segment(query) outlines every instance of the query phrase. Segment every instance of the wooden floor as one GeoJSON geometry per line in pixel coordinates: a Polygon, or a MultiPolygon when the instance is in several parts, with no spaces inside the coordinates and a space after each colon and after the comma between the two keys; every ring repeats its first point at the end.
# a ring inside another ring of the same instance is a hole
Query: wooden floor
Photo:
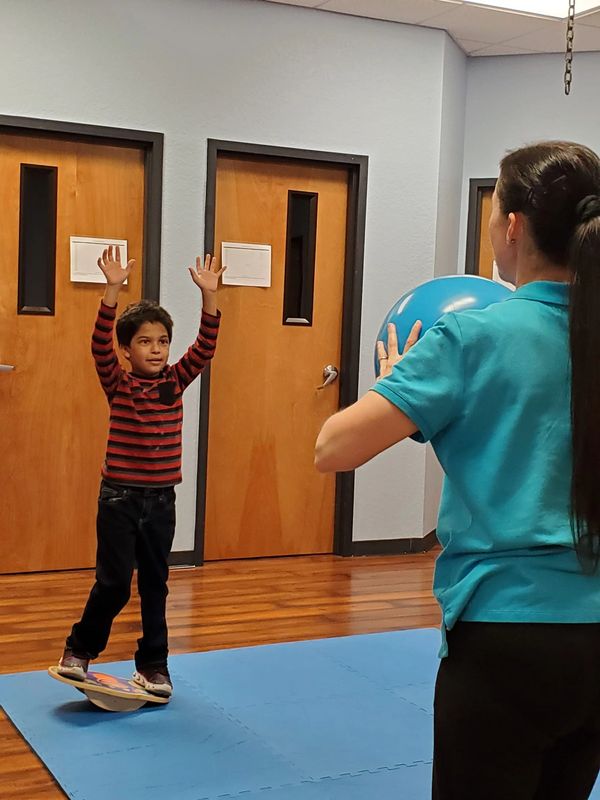
{"type": "MultiPolygon", "coordinates": [[[[194,570],[173,570],[170,577],[169,620],[171,654],[179,653],[439,625],[439,614],[430,589],[436,552],[411,556],[344,558],[324,556],[213,563],[194,570]]],[[[90,571],[0,577],[0,673],[44,669],[58,660],[70,625],[78,618],[94,577],[90,571]]],[[[54,800],[66,797],[9,721],[0,710],[0,799],[54,800]]],[[[109,646],[100,660],[107,661],[131,659],[139,632],[139,603],[134,599],[115,622],[109,646]]]]}

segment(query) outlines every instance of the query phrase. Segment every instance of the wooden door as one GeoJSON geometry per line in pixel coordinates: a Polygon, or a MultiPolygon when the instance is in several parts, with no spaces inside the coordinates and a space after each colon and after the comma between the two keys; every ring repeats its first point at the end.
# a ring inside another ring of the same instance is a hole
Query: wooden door
{"type": "Polygon", "coordinates": [[[339,408],[339,382],[335,382],[319,391],[325,365],[340,366],[342,306],[343,302],[348,174],[345,167],[228,156],[217,159],[215,250],[220,253],[222,241],[272,245],[272,275],[270,288],[224,286],[219,301],[224,317],[218,345],[218,357],[211,372],[205,546],[206,560],[333,552],[335,477],[317,474],[313,464],[315,439],[324,420],[339,408]],[[316,223],[312,324],[283,324],[287,233],[290,192],[316,194],[316,223]]]}
{"type": "Polygon", "coordinates": [[[0,372],[0,426],[3,456],[0,460],[0,572],[40,571],[94,566],[96,499],[107,434],[108,406],[97,379],[90,350],[92,328],[103,287],[98,284],[77,284],[70,281],[70,236],[127,239],[129,256],[136,258],[136,268],[122,297],[121,306],[140,297],[144,193],[144,154],[138,149],[2,134],[0,138],[0,203],[3,211],[0,232],[0,363],[14,365],[13,372],[0,372]],[[17,314],[21,164],[57,167],[55,315],[17,314]]]}
{"type": "Polygon", "coordinates": [[[480,228],[479,254],[478,265],[478,274],[483,277],[490,279],[494,279],[494,256],[488,230],[492,207],[493,187],[482,191],[481,195],[480,228]]]}

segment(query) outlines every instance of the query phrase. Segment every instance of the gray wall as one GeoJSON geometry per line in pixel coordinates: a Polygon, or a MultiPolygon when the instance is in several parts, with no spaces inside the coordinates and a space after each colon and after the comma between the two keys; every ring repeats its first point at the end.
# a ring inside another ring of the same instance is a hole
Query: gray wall
{"type": "MultiPolygon", "coordinates": [[[[440,160],[435,259],[434,275],[455,274],[459,248],[460,204],[457,200],[463,180],[463,158],[467,80],[467,60],[464,54],[448,37],[445,46],[440,147],[440,160]]],[[[426,455],[423,519],[422,530],[425,535],[436,528],[439,503],[443,478],[443,472],[432,448],[428,445],[426,455]]]]}
{"type": "Polygon", "coordinates": [[[599,101],[600,53],[576,53],[573,68],[573,82],[570,96],[565,96],[563,86],[564,56],[557,54],[479,58],[469,59],[468,70],[464,160],[464,172],[459,261],[459,272],[464,269],[468,204],[468,183],[470,178],[486,178],[497,176],[499,161],[506,151],[540,139],[566,139],[578,141],[600,152],[600,105],[599,101]]]}
{"type": "MultiPolygon", "coordinates": [[[[435,276],[456,272],[460,211],[459,197],[463,168],[464,117],[467,58],[448,36],[444,36],[441,52],[435,53],[438,73],[430,88],[436,101],[435,115],[427,120],[425,127],[418,126],[422,97],[413,104],[404,96],[403,124],[398,141],[398,151],[386,168],[393,171],[386,200],[397,208],[396,224],[381,230],[381,236],[391,244],[391,259],[377,267],[378,274],[374,275],[368,257],[363,309],[362,391],[372,384],[372,348],[380,322],[382,305],[389,307],[395,299],[416,285],[435,276]],[[427,211],[420,207],[423,182],[430,174],[434,178],[427,211]],[[403,155],[415,160],[420,176],[405,175],[403,155]],[[424,157],[431,138],[434,142],[435,163],[427,164],[424,157]],[[409,134],[411,128],[417,135],[426,137],[421,143],[409,134]],[[423,241],[415,241],[415,235],[424,236],[423,241]]],[[[435,528],[442,478],[441,469],[430,447],[409,442],[392,449],[358,471],[356,481],[355,523],[354,540],[421,538],[435,528]]],[[[374,213],[371,205],[367,231],[368,237],[373,235],[373,226],[382,223],[389,226],[383,206],[374,213]]],[[[412,81],[419,79],[420,67],[430,58],[423,52],[418,64],[413,64],[409,73],[412,81]]],[[[397,30],[409,31],[402,26],[392,26],[397,30]]]]}
{"type": "MultiPolygon", "coordinates": [[[[439,64],[438,85],[435,89],[438,106],[428,135],[435,137],[436,163],[428,166],[435,169],[435,210],[432,220],[432,229],[424,243],[420,264],[414,260],[416,253],[406,247],[406,232],[400,232],[400,222],[411,223],[414,212],[405,220],[398,220],[398,241],[394,250],[400,257],[398,271],[390,275],[388,297],[396,298],[412,287],[435,276],[456,272],[460,215],[459,195],[463,177],[464,126],[467,79],[467,58],[449,37],[445,35],[439,64]],[[407,276],[406,270],[409,265],[417,267],[407,276]]],[[[409,442],[387,452],[357,472],[357,496],[355,504],[355,540],[410,538],[420,538],[435,529],[443,474],[431,448],[409,442]]],[[[369,325],[373,318],[373,334],[363,335],[363,390],[368,387],[372,379],[369,370],[372,353],[372,342],[381,317],[380,306],[366,291],[363,312],[369,325]]],[[[406,200],[419,190],[418,180],[412,185],[398,176],[397,185],[406,189],[406,200]]],[[[418,144],[413,154],[422,169],[421,149],[418,144]]],[[[418,75],[418,65],[414,64],[411,73],[414,78],[418,75]]],[[[410,126],[416,116],[411,113],[405,124],[410,126]]],[[[397,188],[390,186],[390,199],[397,193],[397,188]]]]}
{"type": "MultiPolygon", "coordinates": [[[[196,333],[199,305],[185,267],[202,248],[207,137],[365,154],[370,156],[370,170],[366,248],[361,387],[364,391],[372,381],[372,345],[381,317],[395,298],[417,283],[451,267],[456,234],[453,218],[445,214],[457,179],[456,142],[461,139],[465,60],[444,32],[243,0],[3,0],[0,33],[0,90],[2,113],[165,132],[162,301],[176,319],[173,356],[178,356],[196,333]]],[[[358,473],[355,539],[420,535],[423,531],[426,450],[412,444],[394,451],[358,473]]],[[[193,542],[199,391],[198,382],[186,393],[184,442],[184,483],[179,492],[176,549],[188,549],[193,542]]]]}

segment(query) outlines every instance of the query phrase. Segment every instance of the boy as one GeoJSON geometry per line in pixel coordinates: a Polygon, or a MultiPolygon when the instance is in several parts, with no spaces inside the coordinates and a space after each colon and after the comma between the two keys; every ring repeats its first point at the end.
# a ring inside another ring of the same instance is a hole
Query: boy
{"type": "Polygon", "coordinates": [[[155,302],[143,300],[127,307],[116,323],[117,340],[132,370],[122,370],[113,347],[113,329],[119,292],[134,264],[133,259],[123,269],[118,246],[114,255],[111,245],[97,262],[108,281],[92,338],[92,351],[100,381],[110,406],[109,435],[98,504],[96,579],[80,621],[73,626],[58,666],[59,674],[84,681],[90,661],[105,649],[113,620],[129,600],[134,566],[137,561],[143,634],[135,656],[136,671],[132,680],[153,694],[169,697],[173,692],[167,664],[168,651],[166,613],[168,560],[175,529],[175,485],[181,481],[182,393],[214,355],[220,319],[216,298],[219,279],[225,268],[217,269],[215,258],[196,259],[196,269],[188,268],[194,282],[201,290],[203,303],[200,330],[196,341],[173,367],[167,364],[172,333],[172,317],[155,302]]]}

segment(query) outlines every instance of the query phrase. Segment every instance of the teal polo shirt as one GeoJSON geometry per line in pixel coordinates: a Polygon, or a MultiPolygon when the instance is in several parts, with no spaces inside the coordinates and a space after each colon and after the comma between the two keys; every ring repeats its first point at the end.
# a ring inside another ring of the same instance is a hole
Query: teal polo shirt
{"type": "MultiPolygon", "coordinates": [[[[600,574],[585,575],[575,553],[569,518],[571,465],[570,372],[568,337],[568,285],[540,280],[521,287],[508,300],[481,310],[447,314],[421,338],[389,375],[372,388],[406,414],[419,429],[418,440],[431,443],[446,475],[436,532],[443,549],[437,560],[433,590],[443,613],[443,633],[459,620],[489,622],[600,623],[600,574]]],[[[444,639],[441,656],[448,654],[444,639]]]]}

